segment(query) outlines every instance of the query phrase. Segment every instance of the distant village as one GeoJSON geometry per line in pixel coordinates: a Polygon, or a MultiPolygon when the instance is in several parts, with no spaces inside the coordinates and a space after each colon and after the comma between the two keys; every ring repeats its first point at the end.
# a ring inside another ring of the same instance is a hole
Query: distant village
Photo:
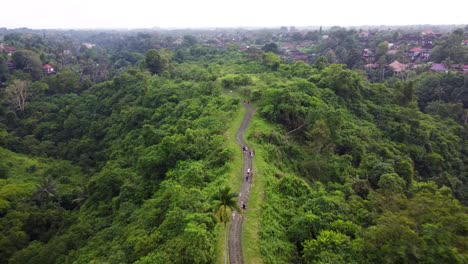
{"type": "MultiPolygon", "coordinates": [[[[402,33],[395,31],[390,34],[382,34],[382,30],[361,30],[355,31],[355,47],[361,47],[359,51],[359,59],[354,68],[359,68],[368,71],[379,70],[389,71],[393,74],[400,75],[411,70],[424,70],[436,72],[444,72],[451,71],[468,74],[468,64],[466,57],[468,46],[468,36],[459,43],[464,48],[465,60],[462,64],[448,61],[438,62],[432,60],[431,54],[436,44],[447,40],[448,34],[427,29],[421,31],[402,33]],[[374,38],[379,38],[386,45],[385,62],[379,61],[375,47],[370,47],[374,38]]],[[[300,31],[293,27],[285,28],[278,31],[268,33],[260,31],[247,32],[226,40],[223,35],[215,36],[207,42],[221,49],[232,43],[238,43],[241,51],[253,53],[260,52],[264,46],[252,41],[265,38],[265,34],[270,37],[269,41],[277,44],[278,48],[277,54],[286,62],[297,61],[302,61],[313,64],[319,55],[329,55],[322,49],[329,42],[344,40],[331,40],[330,31],[317,30],[313,31],[300,31]]],[[[328,50],[330,57],[334,57],[337,49],[333,50],[333,43],[328,50]]],[[[330,63],[346,63],[332,58],[330,63]]],[[[177,40],[181,42],[182,38],[177,40]]]]}
{"type": "MultiPolygon", "coordinates": [[[[17,49],[16,47],[7,45],[5,43],[1,42],[0,43],[0,54],[2,54],[8,58],[11,58],[13,54],[17,49]]],[[[48,63],[44,63],[42,66],[43,73],[48,76],[48,75],[52,75],[56,73],[54,66],[53,66],[48,63]]],[[[5,63],[9,70],[15,70],[16,66],[13,60],[7,60],[3,63],[5,63]]],[[[71,50],[65,49],[67,50],[63,50],[63,55],[65,56],[69,56],[72,54],[71,50]]],[[[82,45],[87,48],[91,48],[95,46],[95,44],[87,43],[83,43],[82,45]]]]}
{"type": "MultiPolygon", "coordinates": [[[[422,67],[428,68],[428,70],[436,72],[444,72],[451,70],[463,73],[468,73],[468,64],[444,63],[439,63],[431,61],[431,52],[438,41],[443,40],[445,36],[440,33],[436,33],[429,29],[423,31],[418,35],[411,34],[403,35],[398,42],[388,42],[388,50],[386,53],[387,57],[395,59],[392,62],[385,65],[385,67],[393,71],[393,73],[398,74],[404,73],[405,71],[412,70],[422,67]],[[404,61],[400,61],[396,58],[403,58],[404,61]]],[[[380,66],[377,61],[374,51],[365,47],[362,52],[362,58],[368,63],[362,67],[366,69],[378,69],[380,66]]],[[[365,42],[374,33],[366,32],[362,32],[360,35],[365,42]]],[[[463,46],[468,46],[468,39],[465,39],[459,44],[463,46]]]]}
{"type": "MultiPolygon", "coordinates": [[[[427,29],[418,33],[409,33],[400,35],[397,41],[383,39],[381,42],[387,44],[386,59],[384,64],[378,61],[376,54],[376,49],[367,47],[372,38],[379,34],[379,31],[361,31],[357,33],[359,45],[364,47],[360,51],[360,58],[361,62],[358,68],[368,71],[373,70],[383,69],[397,75],[402,74],[411,70],[422,69],[435,72],[442,72],[453,71],[461,73],[468,73],[468,63],[465,61],[464,63],[438,62],[431,60],[431,53],[437,43],[446,39],[447,35],[427,29]]],[[[303,61],[307,63],[313,63],[319,54],[309,52],[315,47],[325,42],[331,37],[327,34],[322,34],[317,40],[308,40],[307,33],[296,31],[288,35],[292,36],[292,41],[285,40],[281,34],[278,42],[279,52],[284,61],[303,61]]],[[[242,51],[261,49],[262,45],[248,45],[240,39],[236,39],[242,51]]],[[[468,50],[468,39],[465,39],[458,44],[468,50]]],[[[223,42],[218,40],[218,47],[222,48],[223,42]]]]}
{"type": "MultiPolygon", "coordinates": [[[[197,45],[203,48],[215,50],[236,50],[255,58],[261,58],[264,52],[273,52],[286,63],[297,61],[313,64],[320,57],[324,57],[330,63],[342,63],[353,69],[361,69],[376,80],[382,80],[389,76],[405,77],[409,72],[453,72],[463,74],[468,74],[468,25],[462,30],[462,37],[455,45],[460,54],[450,54],[444,57],[440,55],[441,48],[453,39],[450,31],[441,32],[429,27],[420,30],[378,29],[349,29],[334,27],[322,31],[322,27],[313,29],[298,29],[294,27],[283,27],[275,29],[223,29],[192,31],[188,30],[170,31],[160,31],[126,32],[112,31],[103,33],[89,32],[85,33],[75,32],[35,31],[26,29],[26,34],[0,28],[0,64],[4,64],[10,72],[15,71],[17,66],[12,58],[14,53],[20,50],[30,49],[40,55],[43,76],[51,76],[64,69],[73,69],[72,65],[78,63],[87,65],[79,72],[81,80],[87,73],[93,81],[104,79],[111,70],[111,64],[117,62],[109,62],[109,57],[100,56],[99,50],[110,49],[104,40],[93,43],[85,40],[102,38],[122,39],[122,42],[131,41],[138,48],[128,47],[143,55],[151,48],[176,51],[187,45],[197,45]],[[33,43],[24,43],[24,39],[44,43],[39,48],[33,43]],[[16,41],[14,37],[7,37],[15,34],[23,37],[23,42],[16,41]],[[66,40],[61,40],[62,35],[67,36],[66,40]],[[45,43],[44,38],[50,41],[45,43]],[[434,57],[435,52],[440,54],[434,57]]],[[[126,60],[124,65],[137,63],[126,60]]],[[[450,49],[454,49],[452,42],[450,49]]]]}

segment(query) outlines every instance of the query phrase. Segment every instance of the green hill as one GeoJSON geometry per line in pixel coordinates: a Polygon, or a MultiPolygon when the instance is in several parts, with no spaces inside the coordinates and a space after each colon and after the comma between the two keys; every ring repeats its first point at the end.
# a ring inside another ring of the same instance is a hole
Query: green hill
{"type": "Polygon", "coordinates": [[[468,256],[466,235],[468,231],[467,196],[467,143],[468,127],[464,119],[467,112],[458,101],[439,101],[422,85],[432,78],[440,80],[441,85],[459,86],[461,78],[454,74],[431,74],[406,81],[394,78],[386,83],[372,83],[360,72],[321,60],[319,64],[311,65],[302,62],[284,63],[273,53],[215,49],[197,45],[173,53],[167,50],[153,51],[138,66],[126,68],[109,80],[76,89],[46,89],[50,84],[66,86],[66,76],[51,76],[31,84],[32,93],[23,111],[12,107],[9,89],[3,89],[0,113],[0,263],[213,263],[220,260],[220,226],[217,222],[214,195],[224,185],[240,186],[231,180],[240,170],[239,151],[233,143],[232,127],[238,120],[242,100],[250,101],[257,109],[246,139],[256,149],[255,184],[244,226],[245,261],[272,263],[466,263],[468,256]],[[418,95],[424,94],[424,108],[420,108],[418,95]]]}

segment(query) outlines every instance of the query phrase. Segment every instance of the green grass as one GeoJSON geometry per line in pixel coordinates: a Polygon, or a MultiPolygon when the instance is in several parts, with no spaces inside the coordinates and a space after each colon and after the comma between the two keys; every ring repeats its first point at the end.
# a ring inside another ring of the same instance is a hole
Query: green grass
{"type": "Polygon", "coordinates": [[[28,157],[25,155],[15,153],[3,148],[0,148],[0,165],[2,169],[2,177],[0,180],[0,210],[8,210],[12,204],[11,202],[17,199],[25,199],[31,196],[35,189],[40,179],[40,177],[49,167],[45,160],[39,159],[35,159],[28,157]]]}
{"type": "Polygon", "coordinates": [[[56,183],[57,189],[59,195],[67,195],[72,193],[76,188],[77,184],[82,182],[85,178],[81,173],[80,168],[71,164],[68,161],[37,157],[30,157],[26,155],[16,153],[0,147],[0,168],[2,172],[0,180],[0,199],[10,199],[30,197],[37,187],[43,176],[50,177],[56,183]],[[6,175],[3,174],[6,170],[6,175]]]}
{"type": "Polygon", "coordinates": [[[19,154],[0,147],[0,166],[4,166],[8,171],[8,177],[7,181],[12,182],[18,183],[22,183],[39,180],[38,175],[43,174],[45,170],[49,167],[45,159],[30,158],[25,155],[19,154]]]}
{"type": "MultiPolygon", "coordinates": [[[[239,109],[229,128],[226,132],[225,135],[227,139],[227,146],[234,153],[233,160],[230,162],[228,170],[229,172],[227,180],[228,184],[234,192],[239,192],[242,182],[242,173],[240,173],[242,170],[242,150],[238,145],[235,138],[236,133],[240,126],[244,117],[246,110],[242,105],[239,105],[239,109]]],[[[223,253],[224,245],[224,228],[221,224],[217,226],[216,234],[217,238],[216,249],[216,263],[224,263],[224,257],[223,253]]],[[[224,96],[237,96],[234,94],[227,94],[224,96]]]]}
{"type": "Polygon", "coordinates": [[[216,259],[216,263],[223,264],[224,264],[224,252],[223,254],[224,246],[224,225],[222,224],[218,224],[216,227],[215,233],[216,237],[216,245],[215,249],[216,259]]]}
{"type": "Polygon", "coordinates": [[[245,139],[248,145],[255,150],[255,156],[253,161],[254,181],[253,181],[248,204],[248,209],[245,216],[246,220],[243,224],[242,243],[243,247],[244,261],[246,263],[263,263],[262,256],[260,250],[259,235],[260,225],[260,221],[262,213],[262,208],[265,197],[265,186],[267,178],[271,173],[269,165],[264,158],[269,154],[257,144],[254,144],[252,141],[248,140],[249,136],[256,130],[271,130],[272,128],[266,123],[254,115],[248,128],[245,135],[245,139]]]}

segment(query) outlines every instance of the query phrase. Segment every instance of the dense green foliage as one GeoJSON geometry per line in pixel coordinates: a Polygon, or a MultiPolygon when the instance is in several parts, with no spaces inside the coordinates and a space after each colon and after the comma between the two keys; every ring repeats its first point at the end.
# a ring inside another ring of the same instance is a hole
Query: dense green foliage
{"type": "MultiPolygon", "coordinates": [[[[226,180],[226,164],[232,155],[231,150],[223,148],[226,138],[222,136],[240,101],[222,96],[220,84],[209,80],[184,79],[175,72],[173,78],[154,77],[135,69],[110,81],[94,86],[80,94],[70,93],[41,93],[32,98],[24,113],[16,113],[6,107],[2,112],[12,116],[10,120],[5,119],[2,131],[2,144],[10,149],[32,155],[67,159],[83,168],[83,172],[77,172],[76,178],[81,179],[81,183],[71,182],[68,175],[73,171],[63,166],[40,174],[44,179],[31,180],[29,189],[15,187],[15,193],[2,195],[3,225],[1,262],[21,263],[64,263],[96,261],[154,263],[156,259],[161,263],[205,263],[214,261],[216,206],[212,199],[213,192],[226,180]],[[70,190],[64,195],[61,184],[66,184],[70,190]],[[31,225],[31,221],[37,221],[37,228],[31,225]],[[23,203],[11,205],[17,199],[23,203]]],[[[17,179],[9,170],[13,165],[2,164],[2,174],[6,181],[17,179]]]]}
{"type": "MultiPolygon", "coordinates": [[[[467,261],[466,240],[468,217],[466,207],[459,202],[467,203],[466,140],[468,125],[458,116],[433,116],[421,112],[417,107],[414,83],[397,83],[392,87],[368,83],[360,74],[334,64],[318,72],[309,66],[309,82],[294,73],[295,65],[287,65],[280,73],[259,78],[258,86],[269,87],[256,92],[261,115],[266,119],[277,124],[275,129],[269,130],[254,128],[249,137],[272,155],[266,158],[272,166],[267,181],[266,200],[262,217],[261,246],[266,262],[273,263],[303,262],[310,263],[374,263],[383,261],[387,263],[463,263],[467,261]]],[[[447,78],[447,76],[432,75],[423,78],[447,78]]],[[[426,87],[419,79],[418,87],[426,87]]]]}
{"type": "MultiPolygon", "coordinates": [[[[19,67],[13,70],[0,68],[0,81],[7,82],[0,94],[0,263],[213,263],[218,259],[219,221],[226,226],[232,210],[237,210],[236,195],[228,187],[229,163],[237,152],[227,147],[227,129],[240,106],[239,95],[257,105],[255,119],[265,125],[252,127],[247,138],[263,156],[269,167],[259,173],[265,185],[257,244],[265,263],[466,263],[468,259],[467,243],[468,163],[467,89],[464,76],[456,73],[425,73],[405,80],[387,79],[387,83],[371,83],[361,71],[349,69],[358,65],[356,32],[334,28],[318,48],[321,55],[313,66],[303,62],[284,63],[278,55],[278,44],[265,42],[262,50],[249,48],[242,52],[234,46],[218,49],[202,43],[196,36],[186,34],[176,46],[170,34],[164,38],[144,33],[120,35],[75,32],[81,41],[93,40],[100,48],[81,47],[74,56],[52,51],[54,47],[63,51],[72,45],[66,37],[61,41],[11,34],[3,39],[20,48],[13,57],[19,67]],[[56,74],[47,76],[36,66],[51,61],[62,67],[56,74]],[[27,90],[22,107],[15,104],[20,84],[27,90]]],[[[292,39],[310,38],[318,41],[321,31],[305,35],[293,34],[292,39]]],[[[371,44],[385,53],[384,42],[376,38],[371,44]]],[[[446,43],[438,43],[441,53],[451,49],[446,43]]],[[[0,66],[7,57],[0,55],[0,66]]]]}

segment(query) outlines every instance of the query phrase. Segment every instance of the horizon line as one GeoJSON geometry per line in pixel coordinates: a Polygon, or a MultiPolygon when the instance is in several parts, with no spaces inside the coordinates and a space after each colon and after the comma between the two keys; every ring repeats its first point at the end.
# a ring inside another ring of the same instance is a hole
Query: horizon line
{"type": "Polygon", "coordinates": [[[468,24],[459,24],[455,23],[449,24],[433,24],[423,23],[421,24],[407,24],[403,25],[389,24],[381,24],[379,25],[375,24],[353,25],[318,25],[296,26],[292,25],[272,26],[211,26],[189,27],[161,27],[157,26],[149,27],[86,27],[52,28],[54,27],[46,28],[33,28],[22,26],[24,27],[4,27],[0,26],[0,31],[1,29],[12,30],[24,29],[35,30],[128,30],[126,31],[135,30],[200,30],[227,29],[279,29],[283,27],[289,28],[293,27],[297,29],[316,28],[323,27],[328,28],[337,27],[348,28],[371,27],[399,27],[422,26],[467,26],[468,24]]]}

